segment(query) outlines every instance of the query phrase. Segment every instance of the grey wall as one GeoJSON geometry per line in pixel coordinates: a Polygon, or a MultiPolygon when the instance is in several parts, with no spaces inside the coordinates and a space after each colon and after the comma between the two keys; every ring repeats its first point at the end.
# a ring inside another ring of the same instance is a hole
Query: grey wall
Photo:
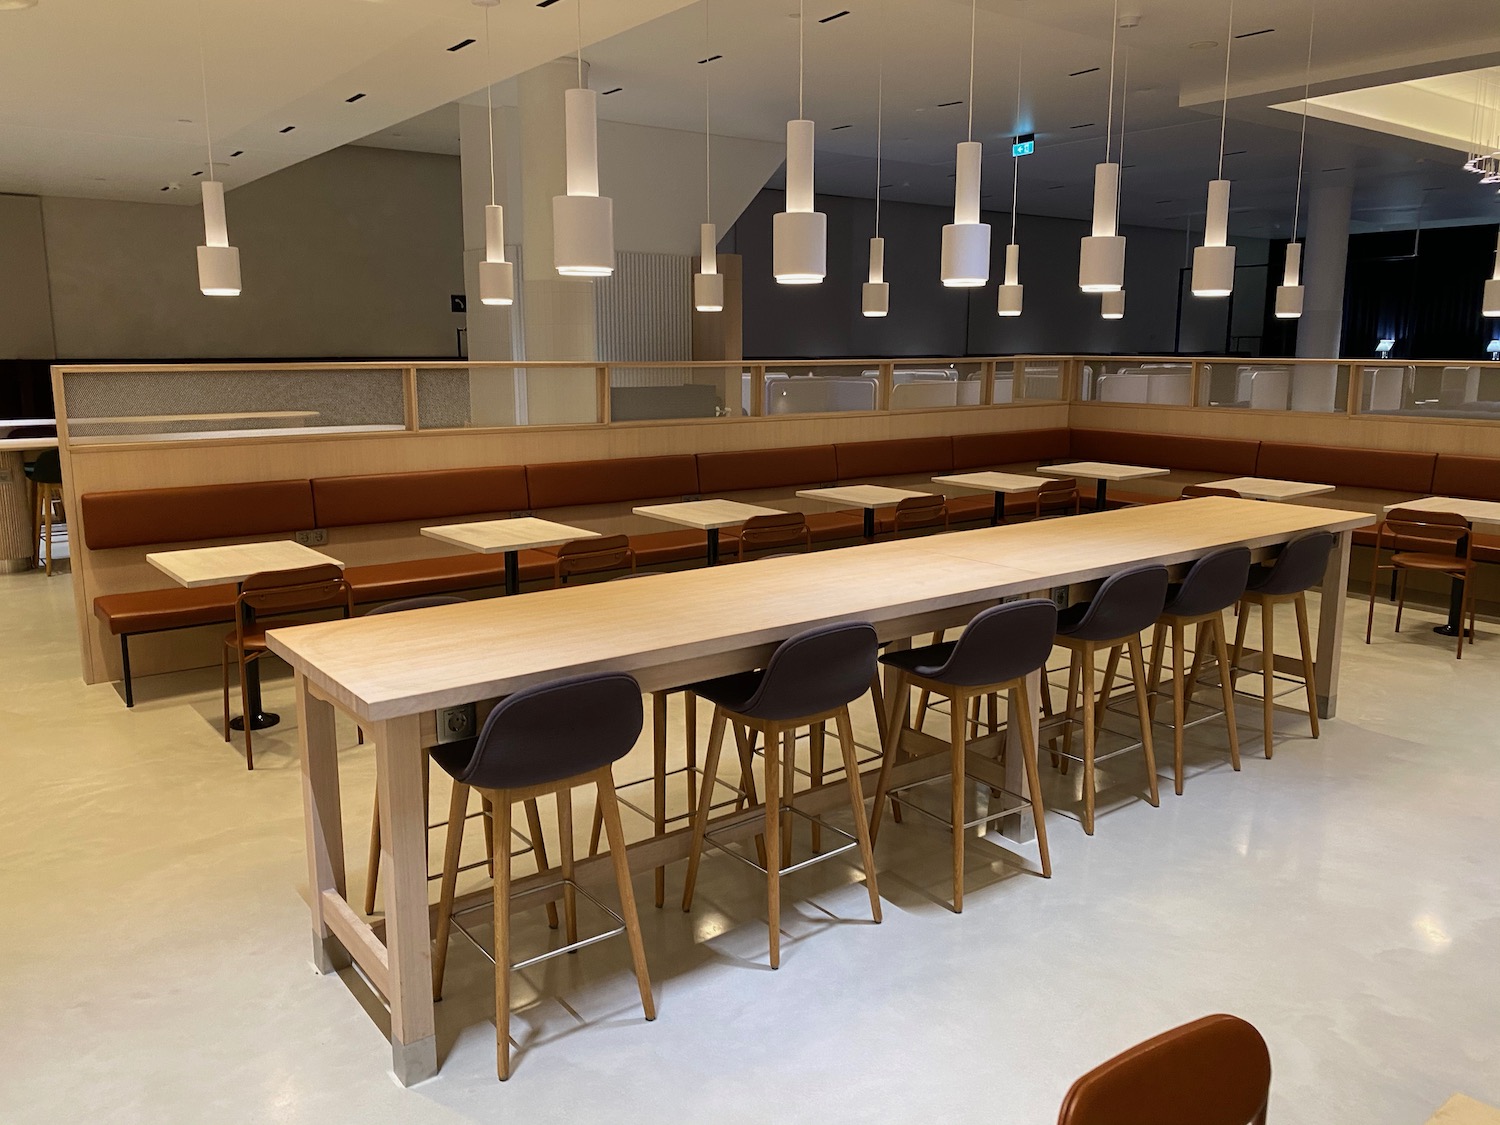
{"type": "MultiPolygon", "coordinates": [[[[126,359],[325,357],[409,357],[454,355],[463,316],[450,312],[449,295],[464,292],[460,170],[455,157],[346,146],[229,192],[227,203],[231,241],[240,248],[244,291],[239,298],[205,298],[197,289],[195,248],[203,238],[201,208],[52,197],[22,201],[39,208],[45,244],[44,277],[22,274],[32,309],[21,326],[0,315],[0,356],[30,354],[33,358],[126,359]],[[46,340],[45,353],[21,351],[17,342],[46,340]],[[50,295],[51,322],[42,334],[39,319],[50,295]]],[[[8,199],[0,209],[0,262],[13,243],[27,244],[26,209],[8,199]]]]}
{"type": "Polygon", "coordinates": [[[37,197],[0,194],[0,359],[44,359],[53,357],[52,321],[47,281],[46,249],[43,229],[41,200],[37,197]]]}
{"type": "MultiPolygon", "coordinates": [[[[873,201],[820,195],[818,205],[829,216],[828,274],[823,286],[779,286],[772,275],[772,216],[785,205],[782,191],[762,191],[723,240],[725,249],[744,255],[744,329],[746,358],[922,356],[1090,352],[1154,354],[1173,351],[1177,334],[1178,292],[1189,245],[1182,231],[1127,227],[1127,317],[1114,323],[1100,319],[1098,298],[1082,294],[1077,287],[1078,241],[1089,230],[1086,222],[1021,215],[1018,233],[1026,309],[1020,318],[999,318],[995,298],[1010,230],[1008,213],[985,213],[993,227],[991,284],[979,290],[947,290],[939,280],[941,227],[951,219],[949,208],[888,202],[881,207],[882,234],[886,239],[886,279],[891,285],[891,314],[885,319],[867,319],[860,314],[860,286],[867,276],[868,239],[873,233],[873,201]]],[[[1233,310],[1236,332],[1264,321],[1266,245],[1256,240],[1242,243],[1233,310]]],[[[1183,350],[1223,351],[1229,303],[1185,298],[1183,350]]],[[[1253,351],[1257,340],[1236,338],[1236,345],[1253,351]]]]}

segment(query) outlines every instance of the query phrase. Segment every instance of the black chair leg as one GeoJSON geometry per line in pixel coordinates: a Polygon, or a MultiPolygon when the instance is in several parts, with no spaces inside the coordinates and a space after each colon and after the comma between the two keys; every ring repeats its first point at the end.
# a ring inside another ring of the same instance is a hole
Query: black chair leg
{"type": "Polygon", "coordinates": [[[128,635],[122,634],[120,638],[124,695],[127,708],[133,708],[133,689],[128,642],[128,635]]]}

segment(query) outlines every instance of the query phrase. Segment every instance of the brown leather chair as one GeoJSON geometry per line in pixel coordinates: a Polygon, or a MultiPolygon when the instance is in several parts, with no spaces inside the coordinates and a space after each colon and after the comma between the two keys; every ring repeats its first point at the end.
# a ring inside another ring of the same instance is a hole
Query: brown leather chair
{"type": "Polygon", "coordinates": [[[1180,499],[1216,496],[1221,496],[1233,498],[1242,498],[1241,494],[1236,490],[1203,484],[1192,484],[1184,487],[1181,492],[1180,499]]]}
{"type": "Polygon", "coordinates": [[[1371,643],[1376,592],[1381,571],[1391,571],[1397,610],[1394,630],[1399,633],[1405,598],[1406,580],[1410,572],[1416,571],[1441,575],[1464,583],[1456,657],[1461,660],[1465,630],[1462,624],[1467,610],[1467,631],[1473,638],[1475,624],[1474,537],[1470,523],[1459,514],[1398,507],[1390,511],[1377,529],[1372,564],[1366,644],[1371,643]],[[1381,564],[1381,553],[1391,551],[1389,561],[1381,564]]]}
{"type": "Polygon", "coordinates": [[[1075,1081],[1062,1102],[1058,1125],[1265,1125],[1271,1077],[1270,1055],[1264,1039],[1250,1023],[1231,1015],[1217,1013],[1186,1024],[1138,1044],[1095,1068],[1075,1081]]]}
{"type": "Polygon", "coordinates": [[[804,552],[811,551],[811,532],[804,514],[798,511],[753,517],[745,521],[736,534],[726,539],[724,545],[734,550],[737,561],[744,561],[749,551],[797,548],[804,552]]]}
{"type": "Polygon", "coordinates": [[[340,608],[346,618],[353,615],[352,591],[339,566],[330,563],[315,566],[285,571],[257,573],[246,577],[237,596],[235,614],[236,628],[225,637],[221,661],[223,674],[223,730],[225,743],[231,741],[229,694],[229,659],[232,652],[237,661],[243,714],[247,716],[244,731],[247,769],[253,769],[252,731],[248,718],[250,707],[246,671],[248,666],[268,653],[265,618],[275,618],[274,628],[287,628],[308,622],[300,620],[283,620],[288,615],[340,608]]]}
{"type": "Polygon", "coordinates": [[[897,503],[892,516],[892,527],[895,537],[899,538],[906,532],[940,527],[944,531],[949,530],[949,516],[946,497],[940,494],[907,497],[897,503]]]}
{"type": "Polygon", "coordinates": [[[576,575],[626,569],[633,574],[635,570],[635,557],[628,536],[620,534],[571,541],[555,548],[554,586],[565,586],[569,578],[576,575]]]}
{"type": "Polygon", "coordinates": [[[1043,484],[1034,495],[1034,505],[1033,518],[1039,519],[1051,515],[1077,515],[1081,510],[1081,501],[1076,478],[1061,478],[1043,484]]]}

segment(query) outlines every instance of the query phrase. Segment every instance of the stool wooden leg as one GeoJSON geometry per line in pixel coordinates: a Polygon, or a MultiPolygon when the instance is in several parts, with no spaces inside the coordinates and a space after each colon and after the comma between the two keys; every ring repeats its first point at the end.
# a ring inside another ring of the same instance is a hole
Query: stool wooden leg
{"type": "Polygon", "coordinates": [[[1274,673],[1275,664],[1274,627],[1275,612],[1274,603],[1268,600],[1261,605],[1263,682],[1263,716],[1264,754],[1267,759],[1272,758],[1274,746],[1274,673]]]}
{"type": "Polygon", "coordinates": [[[244,653],[239,652],[238,659],[239,682],[242,704],[241,713],[244,717],[244,727],[243,731],[245,742],[247,770],[253,770],[253,740],[248,691],[247,672],[247,665],[251,662],[244,653]]]}
{"type": "MultiPolygon", "coordinates": [[[[1208,623],[1212,629],[1215,658],[1219,668],[1222,701],[1228,730],[1232,768],[1236,771],[1241,770],[1241,764],[1233,688],[1233,682],[1225,637],[1223,612],[1208,623]]],[[[1201,638],[1198,643],[1200,648],[1205,647],[1201,638]]]]}
{"type": "Polygon", "coordinates": [[[772,969],[780,968],[780,867],[781,848],[780,833],[781,806],[780,783],[780,750],[781,732],[777,724],[768,724],[765,730],[765,749],[764,812],[767,865],[767,901],[769,932],[769,958],[772,969]]]}
{"type": "Polygon", "coordinates": [[[1153,743],[1145,685],[1144,653],[1140,638],[1136,636],[1127,641],[1130,659],[1148,781],[1149,801],[1154,806],[1159,806],[1159,796],[1153,743]]]}
{"type": "MultiPolygon", "coordinates": [[[[1027,720],[1018,723],[1034,828],[1036,834],[1041,868],[1044,877],[1051,878],[1050,854],[1046,835],[1045,812],[1040,781],[1037,745],[1031,723],[1027,720]]],[[[1017,714],[1028,717],[1034,715],[1025,677],[1017,681],[1017,714]]]]}
{"type": "MultiPolygon", "coordinates": [[[[1184,741],[1185,707],[1184,690],[1185,640],[1186,626],[1175,621],[1171,627],[1173,650],[1173,686],[1174,730],[1173,758],[1174,764],[1174,786],[1176,795],[1182,795],[1184,783],[1184,741]]],[[[1149,714],[1146,726],[1150,726],[1149,714]]]]}
{"type": "Polygon", "coordinates": [[[488,798],[481,797],[481,820],[483,828],[486,852],[486,866],[488,876],[493,880],[494,872],[493,857],[495,844],[494,835],[493,808],[488,798]]]}
{"type": "MultiPolygon", "coordinates": [[[[1312,736],[1315,740],[1320,737],[1319,722],[1314,675],[1314,660],[1310,634],[1306,597],[1305,592],[1298,592],[1294,602],[1302,661],[1302,668],[1312,736]]],[[[1462,639],[1462,615],[1460,621],[1460,646],[1462,639]]]]}
{"type": "MultiPolygon", "coordinates": [[[[759,731],[735,723],[733,725],[741,767],[741,779],[740,788],[743,796],[736,801],[736,812],[758,802],[757,788],[754,778],[754,750],[759,731]]],[[[762,867],[766,867],[765,837],[759,832],[755,838],[758,861],[762,867]]],[[[703,790],[711,794],[713,789],[710,785],[703,790]]]]}
{"type": "MultiPolygon", "coordinates": [[[[1072,752],[1074,728],[1085,658],[1083,649],[1071,652],[1068,684],[1064,714],[1062,755],[1059,760],[1060,770],[1066,776],[1071,764],[1069,756],[1072,752]]],[[[1089,685],[1090,695],[1092,695],[1093,669],[1090,663],[1089,685]]],[[[1091,715],[1086,725],[1092,730],[1091,715]]],[[[1088,646],[1087,651],[1092,654],[1092,646],[1088,646]]],[[[1090,709],[1093,704],[1090,698],[1090,709]]]]}
{"type": "MultiPolygon", "coordinates": [[[[454,783],[450,799],[449,822],[446,838],[432,964],[434,1001],[441,999],[450,938],[454,900],[463,839],[469,787],[460,783],[454,783]]],[[[508,839],[508,806],[506,819],[508,839]]],[[[377,803],[377,825],[379,815],[377,803]]]]}
{"type": "Polygon", "coordinates": [[[846,705],[836,716],[836,728],[841,749],[853,815],[854,833],[857,839],[871,906],[872,918],[877,924],[883,920],[878,890],[872,840],[866,824],[863,791],[861,784],[849,710],[846,705]]]}
{"type": "Polygon", "coordinates": [[[563,893],[565,928],[565,940],[569,945],[578,941],[576,891],[572,883],[574,877],[573,790],[569,787],[557,790],[556,798],[560,845],[560,857],[563,893]]]}
{"type": "Polygon", "coordinates": [[[1095,722],[1096,732],[1103,727],[1106,710],[1116,677],[1124,646],[1115,646],[1110,650],[1106,663],[1102,687],[1097,696],[1095,722]]]}
{"type": "Polygon", "coordinates": [[[656,1012],[647,967],[618,803],[611,772],[607,767],[602,770],[597,785],[597,800],[604,813],[605,824],[621,908],[621,914],[625,922],[627,940],[645,1017],[648,1021],[656,1019],[656,1012]]]}
{"type": "MultiPolygon", "coordinates": [[[[822,785],[824,774],[825,748],[825,723],[820,721],[813,724],[810,733],[810,770],[812,787],[817,788],[822,785]]],[[[821,831],[819,823],[815,820],[811,827],[811,844],[814,854],[819,853],[821,849],[821,831]]],[[[864,819],[862,814],[859,819],[864,819]]]]}
{"type": "Polygon", "coordinates": [[[45,575],[51,578],[53,570],[52,529],[52,502],[50,486],[41,485],[38,490],[44,494],[43,511],[43,524],[45,544],[45,575]]]}
{"type": "MultiPolygon", "coordinates": [[[[902,731],[906,729],[903,717],[900,713],[893,713],[888,720],[883,747],[883,754],[878,777],[874,803],[870,813],[869,836],[872,842],[878,837],[882,814],[889,788],[890,777],[902,731]]],[[[905,698],[909,693],[905,674],[897,670],[891,695],[896,699],[905,698]]]]}
{"type": "MultiPolygon", "coordinates": [[[[537,802],[533,797],[523,802],[523,806],[534,856],[539,873],[548,870],[550,866],[547,854],[545,840],[537,802]]],[[[500,843],[500,848],[508,857],[511,853],[511,833],[509,827],[503,835],[496,824],[493,830],[500,843]]],[[[545,909],[549,927],[553,929],[558,929],[559,920],[555,902],[549,899],[546,904],[545,909]]],[[[493,862],[490,870],[493,878],[493,862]]]]}
{"type": "Polygon", "coordinates": [[[725,732],[726,714],[716,705],[713,714],[698,806],[694,818],[691,844],[682,902],[682,909],[687,912],[691,909],[708,816],[711,804],[712,788],[717,770],[725,732]]]}
{"type": "Polygon", "coordinates": [[[32,564],[33,568],[40,567],[42,558],[41,549],[42,500],[43,486],[35,483],[32,487],[32,523],[31,550],[32,564]]]}
{"type": "Polygon", "coordinates": [[[1083,778],[1084,826],[1086,834],[1094,835],[1095,805],[1095,747],[1096,737],[1095,714],[1095,646],[1087,641],[1082,648],[1080,673],[1082,685],[1081,704],[1083,711],[1084,737],[1084,774],[1083,778]]]}
{"type": "Polygon", "coordinates": [[[791,863],[794,829],[793,815],[790,810],[795,792],[796,728],[783,728],[781,761],[782,777],[781,789],[782,803],[781,824],[782,868],[790,867],[791,863]]]}
{"type": "Polygon", "coordinates": [[[223,736],[226,743],[231,742],[231,721],[229,697],[229,645],[224,645],[221,652],[221,665],[223,685],[223,736]]]}
{"type": "Polygon", "coordinates": [[[950,698],[950,738],[952,758],[950,798],[950,811],[952,827],[953,911],[961,914],[963,907],[964,854],[966,833],[964,826],[966,780],[965,768],[967,724],[964,719],[968,701],[960,691],[950,698]]]}
{"type": "Polygon", "coordinates": [[[376,907],[381,849],[380,821],[379,812],[380,806],[378,786],[375,791],[368,855],[364,908],[366,915],[373,915],[376,907]]]}
{"type": "Polygon", "coordinates": [[[686,756],[687,801],[689,816],[695,812],[698,792],[697,725],[697,695],[692,692],[684,692],[686,756]]]}
{"type": "Polygon", "coordinates": [[[1244,644],[1246,636],[1248,623],[1248,605],[1242,601],[1236,604],[1237,615],[1236,634],[1233,649],[1232,672],[1238,672],[1242,665],[1244,644]]]}
{"type": "Polygon", "coordinates": [[[1159,621],[1153,630],[1153,637],[1149,668],[1148,695],[1151,705],[1151,716],[1153,723],[1164,663],[1164,652],[1167,630],[1159,621]]]}
{"type": "Polygon", "coordinates": [[[510,927],[511,851],[509,844],[511,835],[512,804],[507,793],[500,791],[495,798],[496,838],[502,842],[494,858],[496,871],[493,907],[497,1077],[504,1082],[510,1075],[510,1005],[511,941],[510,927]]]}
{"type": "MultiPolygon", "coordinates": [[[[653,825],[657,838],[665,835],[667,814],[666,809],[666,791],[668,716],[668,697],[666,692],[655,692],[652,697],[653,719],[653,825]]],[[[657,908],[663,907],[665,892],[665,866],[658,866],[654,873],[654,903],[657,908]]],[[[596,806],[596,823],[599,818],[601,806],[596,806]]]]}

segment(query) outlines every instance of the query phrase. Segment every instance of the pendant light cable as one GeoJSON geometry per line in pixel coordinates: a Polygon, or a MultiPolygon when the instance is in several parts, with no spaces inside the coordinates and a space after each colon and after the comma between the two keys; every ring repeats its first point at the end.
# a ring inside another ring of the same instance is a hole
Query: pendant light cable
{"type": "Polygon", "coordinates": [[[206,34],[203,16],[202,0],[198,0],[196,8],[198,17],[198,41],[204,124],[208,154],[208,171],[207,178],[211,181],[215,178],[212,136],[209,117],[209,99],[205,44],[206,34]]]}
{"type": "Polygon", "coordinates": [[[975,71],[977,27],[977,0],[971,0],[970,66],[969,71],[968,104],[968,124],[967,139],[972,142],[973,138],[975,71]]]}
{"type": "Polygon", "coordinates": [[[712,223],[711,168],[711,87],[710,70],[712,53],[709,0],[704,0],[704,21],[705,37],[704,41],[705,105],[705,223],[712,223]]]}
{"type": "Polygon", "coordinates": [[[493,74],[491,52],[490,7],[486,6],[484,15],[485,21],[485,70],[487,105],[487,131],[489,147],[489,165],[491,196],[491,205],[497,205],[496,191],[495,156],[492,79],[493,74]]]}
{"type": "Polygon", "coordinates": [[[881,0],[877,30],[878,41],[877,60],[877,138],[875,212],[875,237],[880,237],[883,142],[883,75],[884,53],[885,0],[881,0]]]}
{"type": "Polygon", "coordinates": [[[1113,131],[1113,119],[1115,76],[1115,67],[1119,18],[1119,0],[1114,0],[1110,58],[1110,70],[1106,140],[1106,164],[1111,162],[1113,131]]]}
{"type": "Polygon", "coordinates": [[[1229,0],[1229,18],[1226,39],[1226,45],[1223,96],[1221,115],[1221,132],[1217,178],[1222,180],[1227,126],[1227,104],[1233,36],[1234,0],[1229,0]]]}
{"type": "Polygon", "coordinates": [[[1316,0],[1311,0],[1304,87],[1304,96],[1302,100],[1302,115],[1297,184],[1294,206],[1294,221],[1291,234],[1292,241],[1296,241],[1300,218],[1300,202],[1302,197],[1310,85],[1310,75],[1313,52],[1316,12],[1316,0]]]}
{"type": "MultiPolygon", "coordinates": [[[[1016,244],[1017,222],[1019,157],[1013,144],[1012,148],[1013,164],[1013,192],[1011,220],[1010,244],[1016,244]]],[[[1016,79],[1017,83],[1016,110],[1015,123],[1018,130],[1021,126],[1024,52],[1024,43],[1018,39],[1018,53],[1016,79]]]]}
{"type": "Polygon", "coordinates": [[[583,63],[583,42],[581,14],[582,10],[582,0],[575,0],[576,31],[577,41],[577,67],[578,73],[577,84],[579,88],[584,88],[583,63]]]}
{"type": "Polygon", "coordinates": [[[805,119],[804,97],[805,73],[805,0],[799,0],[799,94],[798,115],[799,119],[805,119]]]}
{"type": "MultiPolygon", "coordinates": [[[[1124,53],[1120,103],[1121,109],[1121,125],[1117,158],[1121,166],[1121,180],[1123,180],[1125,139],[1128,102],[1129,51],[1128,45],[1124,53]]],[[[1117,191],[1116,196],[1116,220],[1117,230],[1120,223],[1122,191],[1117,191]]]]}

